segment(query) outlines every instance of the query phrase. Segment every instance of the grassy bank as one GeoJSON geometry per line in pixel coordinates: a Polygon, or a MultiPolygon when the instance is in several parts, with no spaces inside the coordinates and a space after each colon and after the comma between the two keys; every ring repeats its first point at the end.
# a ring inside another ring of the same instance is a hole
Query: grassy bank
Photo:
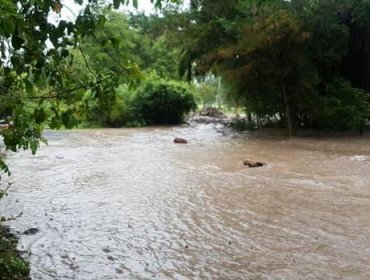
{"type": "Polygon", "coordinates": [[[20,257],[19,252],[15,249],[18,241],[16,237],[10,233],[8,229],[0,224],[0,280],[24,280],[29,279],[29,264],[20,257]]]}

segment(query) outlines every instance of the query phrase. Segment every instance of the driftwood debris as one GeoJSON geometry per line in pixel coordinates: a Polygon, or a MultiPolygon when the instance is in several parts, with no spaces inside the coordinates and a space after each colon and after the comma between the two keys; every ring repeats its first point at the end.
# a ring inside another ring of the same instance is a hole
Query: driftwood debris
{"type": "Polygon", "coordinates": [[[243,163],[244,165],[250,167],[248,168],[262,167],[266,165],[266,163],[262,162],[258,162],[258,161],[256,162],[248,160],[245,160],[243,163]]]}

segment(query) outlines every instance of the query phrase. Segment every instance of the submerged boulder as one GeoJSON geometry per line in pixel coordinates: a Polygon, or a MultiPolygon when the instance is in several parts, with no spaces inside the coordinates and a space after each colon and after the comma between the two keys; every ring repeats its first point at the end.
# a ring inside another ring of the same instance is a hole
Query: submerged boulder
{"type": "Polygon", "coordinates": [[[258,162],[258,161],[256,162],[248,160],[245,160],[243,163],[244,165],[250,167],[248,168],[262,167],[266,165],[266,163],[262,162],[258,162]]]}
{"type": "Polygon", "coordinates": [[[185,144],[189,142],[185,139],[184,138],[180,138],[176,137],[174,140],[174,143],[181,144],[185,144]]]}

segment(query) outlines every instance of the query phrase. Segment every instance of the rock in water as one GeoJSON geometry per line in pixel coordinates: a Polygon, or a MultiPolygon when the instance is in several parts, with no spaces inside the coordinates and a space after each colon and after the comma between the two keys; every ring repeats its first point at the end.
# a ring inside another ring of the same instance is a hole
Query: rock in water
{"type": "Polygon", "coordinates": [[[177,138],[174,139],[174,143],[183,144],[184,144],[188,143],[186,139],[182,138],[175,137],[177,138]]]}
{"type": "Polygon", "coordinates": [[[245,165],[249,167],[249,168],[262,167],[266,165],[266,163],[262,162],[255,162],[248,160],[246,160],[242,163],[245,165]]]}
{"type": "Polygon", "coordinates": [[[175,138],[174,141],[174,143],[180,144],[184,144],[188,143],[186,139],[180,138],[175,138]]]}
{"type": "Polygon", "coordinates": [[[23,232],[23,234],[28,235],[32,235],[37,233],[38,231],[39,233],[39,229],[35,228],[31,228],[26,230],[23,232]]]}

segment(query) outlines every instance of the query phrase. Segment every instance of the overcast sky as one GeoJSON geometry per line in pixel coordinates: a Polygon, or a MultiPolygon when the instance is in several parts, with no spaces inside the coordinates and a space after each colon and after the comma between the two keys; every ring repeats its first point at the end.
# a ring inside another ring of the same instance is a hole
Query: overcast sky
{"type": "MultiPolygon", "coordinates": [[[[61,13],[61,18],[72,21],[76,18],[81,8],[82,7],[76,4],[75,4],[74,0],[63,0],[62,3],[63,7],[61,13]]],[[[149,14],[154,12],[154,7],[150,0],[141,0],[137,2],[139,3],[137,11],[142,12],[149,14]]],[[[131,4],[127,6],[122,4],[120,10],[125,11],[131,11],[133,12],[137,10],[131,4]]],[[[57,19],[60,16],[55,14],[50,17],[57,21],[57,19]]]]}
{"type": "MultiPolygon", "coordinates": [[[[51,23],[57,24],[61,20],[73,21],[78,17],[79,12],[82,8],[81,6],[75,3],[75,0],[61,0],[62,6],[62,10],[59,14],[52,12],[50,13],[48,18],[51,23]]],[[[132,0],[130,0],[131,4],[129,5],[121,5],[119,10],[122,11],[133,12],[137,11],[139,12],[143,12],[148,15],[156,12],[153,5],[150,0],[138,0],[138,9],[135,9],[132,5],[132,0]]],[[[183,3],[185,7],[189,6],[189,0],[184,0],[183,3]]],[[[113,1],[106,0],[107,4],[108,3],[113,1]]]]}

